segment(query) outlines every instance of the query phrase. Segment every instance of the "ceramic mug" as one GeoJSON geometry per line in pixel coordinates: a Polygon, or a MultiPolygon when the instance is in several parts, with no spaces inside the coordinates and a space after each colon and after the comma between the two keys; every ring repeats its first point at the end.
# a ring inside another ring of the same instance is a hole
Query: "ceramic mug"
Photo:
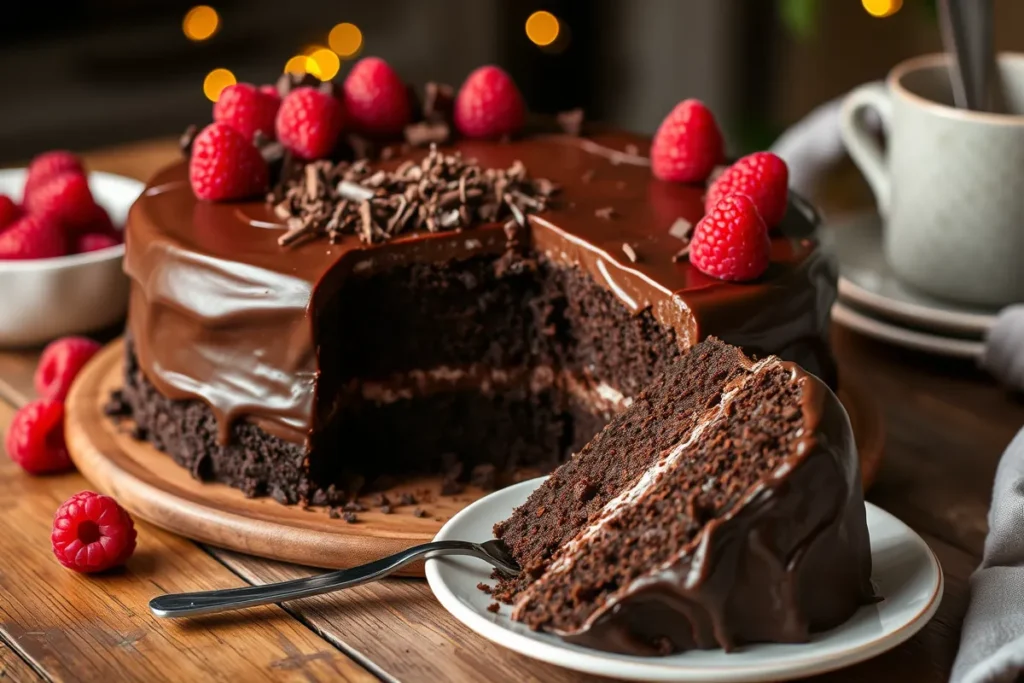
{"type": "Polygon", "coordinates": [[[954,108],[948,60],[944,55],[923,56],[903,62],[892,70],[885,83],[867,84],[849,93],[840,113],[840,129],[845,146],[871,186],[884,222],[883,252],[896,275],[916,289],[943,299],[992,308],[1024,300],[1024,54],[999,55],[997,81],[1001,102],[999,115],[954,108]],[[867,109],[878,113],[886,138],[885,151],[863,115],[867,109]]]}

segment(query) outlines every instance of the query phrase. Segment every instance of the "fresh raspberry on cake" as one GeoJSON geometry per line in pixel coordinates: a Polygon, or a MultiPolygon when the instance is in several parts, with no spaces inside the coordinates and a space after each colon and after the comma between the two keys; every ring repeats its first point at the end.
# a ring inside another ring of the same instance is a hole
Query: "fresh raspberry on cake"
{"type": "Polygon", "coordinates": [[[0,194],[0,231],[15,221],[21,215],[21,209],[9,196],[0,194]]]}
{"type": "Polygon", "coordinates": [[[39,215],[24,215],[0,232],[0,260],[23,260],[51,258],[66,255],[66,240],[61,226],[50,217],[39,215]]]}
{"type": "Polygon", "coordinates": [[[37,155],[29,164],[24,191],[23,201],[27,203],[28,198],[33,194],[39,185],[55,176],[66,173],[73,173],[84,175],[83,165],[77,156],[68,151],[56,150],[37,155]]]}
{"type": "Polygon", "coordinates": [[[276,119],[276,131],[278,141],[301,158],[311,160],[328,156],[334,148],[344,123],[344,113],[342,103],[336,98],[311,87],[305,86],[292,90],[283,100],[276,119]]]}
{"type": "Polygon", "coordinates": [[[72,232],[90,221],[95,214],[95,203],[86,176],[75,172],[64,172],[41,182],[32,193],[26,196],[25,205],[29,213],[50,217],[72,232]]]}
{"type": "Polygon", "coordinates": [[[345,112],[348,120],[356,131],[371,135],[384,136],[400,134],[411,119],[408,89],[406,85],[386,61],[376,57],[368,57],[359,61],[352,69],[343,85],[345,112]]]}
{"type": "Polygon", "coordinates": [[[43,399],[30,402],[16,411],[6,434],[5,443],[6,452],[11,459],[30,474],[46,474],[67,471],[73,467],[66,448],[64,437],[64,407],[63,402],[43,399]]]}
{"type": "Polygon", "coordinates": [[[510,75],[497,66],[489,65],[478,68],[470,74],[458,92],[454,106],[454,121],[457,128],[463,135],[470,138],[493,139],[516,133],[524,125],[526,111],[522,96],[510,75]]]}
{"type": "Polygon", "coordinates": [[[193,143],[189,167],[189,178],[193,190],[197,198],[214,201],[222,201],[250,197],[265,191],[268,183],[268,167],[257,148],[237,131],[224,123],[213,123],[204,128],[196,137],[193,143]]]}
{"type": "Polygon", "coordinates": [[[756,152],[741,159],[726,169],[708,188],[705,205],[706,211],[712,210],[725,196],[737,193],[746,195],[752,199],[766,225],[771,228],[779,224],[785,214],[788,196],[788,167],[782,159],[770,152],[756,152]]]}
{"type": "Polygon", "coordinates": [[[99,343],[91,339],[83,337],[66,337],[47,344],[42,354],[34,375],[34,384],[37,394],[42,398],[60,401],[64,400],[73,380],[81,369],[96,353],[102,347],[99,343]]]}
{"type": "Polygon", "coordinates": [[[724,156],[724,145],[721,133],[712,113],[701,101],[689,99],[678,104],[661,123],[652,142],[651,159],[653,173],[659,179],[672,182],[693,183],[705,181],[724,156]]]}
{"type": "Polygon", "coordinates": [[[223,89],[213,108],[213,118],[215,122],[226,124],[236,130],[246,139],[252,141],[257,132],[262,132],[267,138],[273,138],[275,134],[275,120],[281,100],[275,89],[266,90],[247,83],[239,83],[223,89]]]}
{"type": "Polygon", "coordinates": [[[755,279],[764,273],[768,266],[770,257],[770,241],[767,228],[751,199],[741,193],[724,197],[697,225],[690,246],[690,260],[702,272],[716,278],[732,281],[746,281],[755,279]]]}
{"type": "Polygon", "coordinates": [[[101,572],[124,564],[132,555],[136,547],[137,535],[132,518],[113,498],[89,491],[83,491],[66,500],[55,513],[51,535],[51,542],[54,555],[63,566],[78,572],[89,573],[101,572]]]}
{"type": "Polygon", "coordinates": [[[85,233],[75,237],[72,248],[72,253],[86,253],[100,250],[115,246],[121,243],[116,237],[108,233],[85,233]]]}

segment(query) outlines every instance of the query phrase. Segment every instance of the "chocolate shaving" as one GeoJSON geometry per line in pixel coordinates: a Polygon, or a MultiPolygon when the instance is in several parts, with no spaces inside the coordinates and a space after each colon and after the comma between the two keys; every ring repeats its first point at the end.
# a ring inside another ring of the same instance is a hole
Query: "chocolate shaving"
{"type": "Polygon", "coordinates": [[[688,242],[690,235],[694,225],[685,219],[686,218],[678,217],[669,228],[669,234],[677,239],[688,242]]]}
{"type": "Polygon", "coordinates": [[[581,182],[585,184],[589,184],[594,178],[596,174],[595,169],[588,169],[582,174],[581,178],[581,182]]]}
{"type": "Polygon", "coordinates": [[[407,125],[404,130],[404,136],[407,143],[414,147],[425,147],[431,144],[446,144],[452,137],[452,129],[448,123],[441,121],[423,121],[407,125]]]}
{"type": "Polygon", "coordinates": [[[595,217],[606,220],[610,220],[616,216],[615,208],[609,206],[595,210],[595,217]]]}
{"type": "Polygon", "coordinates": [[[639,259],[637,254],[634,248],[631,244],[627,243],[623,243],[622,250],[632,263],[637,263],[639,259]]]}
{"type": "Polygon", "coordinates": [[[639,153],[639,149],[637,145],[633,144],[628,144],[624,146],[624,150],[626,154],[635,156],[639,153]]]}
{"type": "Polygon", "coordinates": [[[673,255],[672,259],[674,263],[678,263],[683,261],[688,260],[690,249],[690,245],[688,244],[673,255]]]}
{"type": "Polygon", "coordinates": [[[367,160],[334,163],[327,161],[310,162],[299,168],[288,168],[280,186],[267,196],[275,215],[285,223],[287,230],[277,239],[280,245],[289,246],[324,237],[336,244],[345,234],[355,234],[366,244],[385,242],[406,232],[425,229],[430,232],[467,229],[483,223],[497,222],[510,217],[521,227],[525,227],[528,213],[545,211],[559,190],[558,185],[546,179],[531,179],[522,162],[516,161],[508,169],[485,169],[473,162],[466,162],[459,153],[443,154],[432,143],[429,152],[419,163],[406,161],[393,171],[373,170],[367,160]]]}
{"type": "Polygon", "coordinates": [[[197,125],[192,124],[188,126],[179,139],[179,146],[182,153],[186,158],[190,158],[192,148],[195,138],[198,134],[199,130],[197,125]]]}
{"type": "Polygon", "coordinates": [[[425,86],[422,112],[424,120],[430,122],[446,122],[451,120],[454,105],[455,91],[453,87],[449,85],[435,82],[428,82],[425,86]]]}
{"type": "Polygon", "coordinates": [[[556,122],[563,133],[570,136],[577,137],[581,135],[584,119],[584,110],[580,108],[561,112],[556,115],[556,122]]]}

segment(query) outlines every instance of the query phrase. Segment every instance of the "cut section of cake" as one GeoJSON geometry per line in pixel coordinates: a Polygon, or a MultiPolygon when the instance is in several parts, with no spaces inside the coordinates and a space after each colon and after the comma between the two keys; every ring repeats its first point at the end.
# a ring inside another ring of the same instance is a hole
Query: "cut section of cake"
{"type": "Polygon", "coordinates": [[[524,570],[516,579],[501,578],[494,592],[499,600],[513,604],[512,619],[594,648],[631,654],[662,655],[697,648],[733,648],[747,642],[805,642],[813,632],[835,627],[872,599],[870,551],[857,454],[847,414],[828,386],[795,365],[770,356],[754,363],[738,349],[713,338],[696,345],[649,386],[577,455],[556,470],[511,517],[495,526],[495,535],[506,543],[524,570]]]}

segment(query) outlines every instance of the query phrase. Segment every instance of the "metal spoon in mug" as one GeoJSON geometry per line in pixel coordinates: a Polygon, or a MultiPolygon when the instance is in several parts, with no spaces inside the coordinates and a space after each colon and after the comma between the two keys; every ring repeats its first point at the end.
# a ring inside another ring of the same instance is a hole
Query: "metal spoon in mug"
{"type": "Polygon", "coordinates": [[[420,545],[358,567],[277,583],[239,588],[164,595],[152,599],[149,604],[151,612],[157,617],[174,618],[209,614],[269,604],[318,595],[370,582],[385,577],[422,556],[468,555],[487,561],[501,572],[513,577],[521,570],[502,541],[492,540],[480,544],[461,541],[438,541],[420,545]]]}
{"type": "Polygon", "coordinates": [[[994,58],[992,34],[992,0],[940,0],[938,4],[941,30],[946,50],[954,59],[949,73],[956,107],[978,111],[988,111],[990,107],[992,74],[994,69],[994,58]]]}

